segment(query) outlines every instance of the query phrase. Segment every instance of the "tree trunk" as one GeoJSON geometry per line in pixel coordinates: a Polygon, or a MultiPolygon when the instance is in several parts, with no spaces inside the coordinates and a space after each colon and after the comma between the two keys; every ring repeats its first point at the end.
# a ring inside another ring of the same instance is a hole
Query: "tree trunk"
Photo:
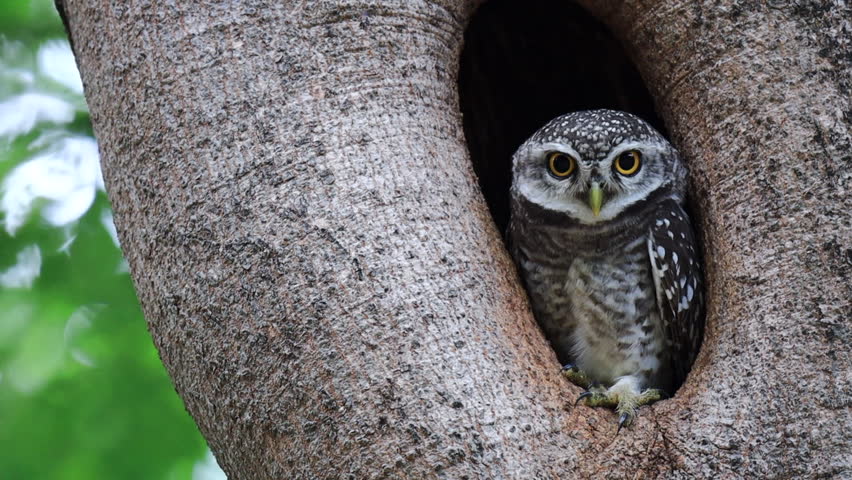
{"type": "Polygon", "coordinates": [[[85,86],[119,234],[154,341],[188,409],[231,479],[334,478],[680,478],[703,477],[796,478],[852,475],[852,381],[850,173],[850,12],[844,1],[830,7],[815,3],[644,1],[584,2],[623,42],[645,80],[676,144],[688,160],[707,266],[709,313],[704,345],[690,377],[674,398],[643,409],[634,425],[616,436],[613,412],[571,406],[579,390],[560,377],[556,358],[535,324],[513,268],[478,187],[466,152],[456,84],[463,33],[478,2],[431,1],[247,2],[179,1],[90,2],[66,0],[65,11],[85,86]]]}

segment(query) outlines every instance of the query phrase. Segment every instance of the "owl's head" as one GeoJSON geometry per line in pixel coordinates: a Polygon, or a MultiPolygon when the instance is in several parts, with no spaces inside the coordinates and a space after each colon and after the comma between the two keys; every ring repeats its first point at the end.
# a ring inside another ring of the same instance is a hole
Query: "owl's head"
{"type": "Polygon", "coordinates": [[[548,210],[565,213],[582,224],[594,224],[615,219],[629,208],[659,195],[683,198],[686,176],[686,170],[673,146],[658,132],[646,122],[631,114],[609,110],[595,110],[570,113],[556,118],[539,130],[518,149],[513,158],[513,177],[512,194],[548,210]]]}

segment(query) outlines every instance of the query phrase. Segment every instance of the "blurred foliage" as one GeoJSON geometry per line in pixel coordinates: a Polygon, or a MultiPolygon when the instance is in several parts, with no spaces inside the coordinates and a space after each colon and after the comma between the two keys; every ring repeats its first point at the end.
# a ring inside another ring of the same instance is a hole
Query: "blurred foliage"
{"type": "Polygon", "coordinates": [[[114,234],[109,203],[97,176],[82,176],[87,162],[97,162],[97,155],[62,151],[65,139],[83,139],[93,136],[82,96],[71,84],[48,72],[52,56],[39,63],[48,44],[66,37],[51,0],[0,1],[0,106],[20,109],[0,117],[0,196],[4,201],[0,219],[7,228],[0,230],[0,479],[156,479],[223,478],[221,472],[210,474],[210,462],[204,441],[178,398],[152,344],[114,234]],[[45,100],[41,110],[22,100],[31,93],[29,99],[59,99],[71,115],[62,118],[45,100]],[[21,167],[41,157],[51,178],[21,175],[21,167]],[[16,132],[9,119],[18,117],[33,124],[16,132]],[[11,229],[12,210],[24,213],[19,226],[11,229]],[[66,181],[77,182],[63,194],[50,195],[66,181]]]}
{"type": "Polygon", "coordinates": [[[37,0],[33,1],[23,0],[5,0],[0,3],[0,31],[8,36],[16,38],[39,38],[43,39],[64,36],[64,30],[59,16],[56,11],[52,0],[37,0]]]}

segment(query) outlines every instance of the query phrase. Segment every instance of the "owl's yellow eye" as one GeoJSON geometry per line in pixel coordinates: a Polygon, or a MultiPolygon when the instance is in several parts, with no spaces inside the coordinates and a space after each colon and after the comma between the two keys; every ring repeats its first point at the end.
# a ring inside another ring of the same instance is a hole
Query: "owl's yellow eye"
{"type": "Polygon", "coordinates": [[[626,176],[631,176],[638,172],[641,166],[641,155],[639,151],[635,150],[629,150],[618,155],[614,163],[614,169],[620,174],[626,176]]]}
{"type": "Polygon", "coordinates": [[[576,169],[576,162],[574,158],[562,152],[552,152],[547,155],[549,170],[552,175],[558,178],[565,178],[571,174],[576,169]]]}

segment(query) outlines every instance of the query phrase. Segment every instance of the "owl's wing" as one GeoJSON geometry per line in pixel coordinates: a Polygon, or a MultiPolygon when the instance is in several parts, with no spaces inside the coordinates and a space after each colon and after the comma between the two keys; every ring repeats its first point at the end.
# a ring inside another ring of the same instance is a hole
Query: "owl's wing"
{"type": "Polygon", "coordinates": [[[656,291],[657,303],[666,332],[671,344],[672,353],[671,357],[677,384],[681,383],[688,372],[696,356],[701,342],[704,318],[704,285],[701,265],[693,231],[688,216],[678,202],[672,198],[662,201],[656,212],[656,218],[652,224],[648,244],[650,258],[656,291]]]}

